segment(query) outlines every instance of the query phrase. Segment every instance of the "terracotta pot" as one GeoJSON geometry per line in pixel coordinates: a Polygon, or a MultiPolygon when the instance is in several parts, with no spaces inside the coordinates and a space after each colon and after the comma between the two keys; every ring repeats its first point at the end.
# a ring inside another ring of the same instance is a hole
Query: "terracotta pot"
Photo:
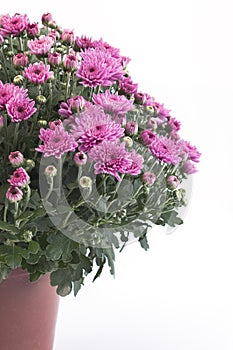
{"type": "Polygon", "coordinates": [[[49,273],[42,276],[38,281],[30,282],[28,278],[28,273],[17,267],[0,285],[0,349],[5,350],[52,350],[59,302],[59,297],[56,293],[56,288],[50,286],[50,277],[49,273]]]}

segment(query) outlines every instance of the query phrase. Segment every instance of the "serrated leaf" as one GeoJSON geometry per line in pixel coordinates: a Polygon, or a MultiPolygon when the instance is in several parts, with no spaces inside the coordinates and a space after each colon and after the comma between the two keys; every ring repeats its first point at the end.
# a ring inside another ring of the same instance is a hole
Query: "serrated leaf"
{"type": "Polygon", "coordinates": [[[142,237],[139,239],[140,244],[143,249],[147,251],[149,248],[149,246],[148,241],[146,236],[142,237]]]}
{"type": "Polygon", "coordinates": [[[0,220],[0,230],[11,232],[16,234],[20,231],[13,225],[0,220]]]}
{"type": "Polygon", "coordinates": [[[29,252],[33,254],[37,254],[39,250],[40,246],[38,242],[31,240],[33,241],[30,241],[28,248],[29,252]]]}
{"type": "Polygon", "coordinates": [[[183,224],[183,220],[182,219],[178,217],[178,212],[177,212],[174,210],[171,211],[163,214],[162,215],[163,220],[164,218],[165,223],[172,227],[175,227],[175,225],[179,225],[183,224]]]}
{"type": "Polygon", "coordinates": [[[83,284],[84,280],[84,278],[79,279],[81,280],[75,281],[73,282],[74,292],[74,296],[78,296],[77,295],[83,284]]]}

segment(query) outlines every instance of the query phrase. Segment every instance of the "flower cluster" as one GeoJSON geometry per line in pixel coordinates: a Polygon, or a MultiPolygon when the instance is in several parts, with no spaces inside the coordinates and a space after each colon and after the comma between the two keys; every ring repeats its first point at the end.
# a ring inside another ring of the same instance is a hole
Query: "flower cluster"
{"type": "Polygon", "coordinates": [[[42,24],[31,22],[28,16],[16,13],[12,16],[8,14],[0,16],[0,227],[0,276],[6,276],[14,267],[21,266],[29,271],[32,280],[38,279],[43,272],[51,271],[51,283],[58,286],[57,291],[60,295],[69,294],[73,286],[75,295],[83,283],[85,275],[97,265],[98,269],[94,278],[98,278],[107,260],[113,274],[114,258],[114,248],[123,248],[129,239],[138,239],[143,248],[148,249],[147,231],[153,224],[173,227],[182,223],[178,210],[186,204],[185,191],[182,186],[184,180],[197,171],[196,166],[201,156],[196,147],[179,136],[181,123],[171,115],[171,111],[149,94],[140,91],[138,83],[134,82],[128,71],[129,58],[121,55],[120,50],[111,46],[102,39],[97,40],[81,35],[76,36],[73,30],[61,28],[53,19],[51,13],[45,13],[41,19],[42,24]]]}

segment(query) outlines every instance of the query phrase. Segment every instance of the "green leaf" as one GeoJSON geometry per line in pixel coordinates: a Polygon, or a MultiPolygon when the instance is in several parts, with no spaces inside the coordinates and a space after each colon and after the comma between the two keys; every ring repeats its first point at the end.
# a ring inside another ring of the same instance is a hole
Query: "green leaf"
{"type": "Polygon", "coordinates": [[[139,239],[140,244],[143,249],[147,251],[149,248],[148,240],[147,239],[146,235],[140,238],[139,239]]]}
{"type": "Polygon", "coordinates": [[[170,211],[161,215],[164,220],[169,226],[174,227],[177,225],[179,225],[183,224],[183,220],[182,219],[178,217],[178,212],[174,210],[172,211],[170,211]]]}
{"type": "Polygon", "coordinates": [[[20,231],[13,225],[0,220],[0,230],[11,232],[16,234],[20,231]]]}
{"type": "Polygon", "coordinates": [[[74,296],[77,296],[78,293],[84,283],[82,282],[84,282],[84,278],[79,279],[81,280],[75,281],[73,282],[74,292],[74,296]]]}
{"type": "Polygon", "coordinates": [[[29,252],[33,254],[37,254],[40,248],[40,246],[38,242],[31,240],[33,241],[30,241],[28,248],[29,252]]]}

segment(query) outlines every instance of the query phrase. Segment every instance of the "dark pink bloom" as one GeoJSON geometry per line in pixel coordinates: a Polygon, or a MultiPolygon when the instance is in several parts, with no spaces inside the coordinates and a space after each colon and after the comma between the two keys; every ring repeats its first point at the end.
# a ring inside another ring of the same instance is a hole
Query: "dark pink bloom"
{"type": "Polygon", "coordinates": [[[87,161],[87,156],[84,152],[80,151],[82,152],[77,152],[74,156],[74,161],[76,165],[85,165],[87,161]]]}
{"type": "Polygon", "coordinates": [[[48,63],[52,65],[53,66],[58,66],[61,62],[61,54],[57,52],[52,52],[54,53],[49,52],[51,53],[48,53],[48,63]]]}
{"type": "Polygon", "coordinates": [[[142,176],[142,181],[148,186],[152,186],[154,183],[156,179],[156,175],[153,173],[149,171],[145,172],[142,176]]]}
{"type": "Polygon", "coordinates": [[[89,152],[92,148],[105,140],[114,140],[124,135],[124,129],[118,124],[111,120],[110,116],[106,115],[101,107],[97,106],[93,106],[82,112],[79,116],[75,118],[75,122],[72,128],[71,132],[80,145],[78,150],[85,152],[89,152]]]}
{"type": "Polygon", "coordinates": [[[169,119],[169,122],[168,122],[172,129],[172,131],[175,131],[176,132],[180,130],[181,123],[179,121],[172,117],[172,118],[169,119]]]}
{"type": "Polygon", "coordinates": [[[136,175],[140,174],[143,167],[143,162],[144,160],[142,156],[135,152],[137,151],[133,150],[130,152],[128,152],[128,156],[131,160],[132,162],[130,166],[126,167],[125,171],[127,174],[136,175]]]}
{"type": "Polygon", "coordinates": [[[181,140],[180,142],[181,148],[187,155],[189,159],[193,161],[194,162],[199,162],[201,154],[197,149],[196,146],[192,146],[188,141],[183,141],[181,140]]]}
{"type": "Polygon", "coordinates": [[[74,39],[74,31],[72,30],[65,29],[61,34],[61,40],[64,42],[66,42],[70,44],[73,43],[74,39]]]}
{"type": "Polygon", "coordinates": [[[131,121],[127,122],[127,123],[125,127],[126,133],[132,135],[136,135],[138,132],[138,123],[135,121],[131,121]]]}
{"type": "Polygon", "coordinates": [[[24,158],[21,152],[17,151],[13,152],[11,152],[8,158],[10,162],[13,166],[18,166],[22,165],[24,158]]]}
{"type": "Polygon", "coordinates": [[[95,104],[101,106],[104,110],[106,114],[110,114],[114,116],[123,115],[130,111],[134,109],[133,102],[133,101],[128,99],[123,95],[111,94],[109,90],[105,90],[107,91],[104,93],[98,94],[94,94],[93,96],[93,100],[95,104]]]}
{"type": "Polygon", "coordinates": [[[151,144],[149,149],[153,155],[155,155],[159,160],[164,162],[167,163],[175,165],[179,163],[182,160],[180,156],[180,148],[175,142],[175,141],[164,136],[157,136],[154,142],[151,144]]]}
{"type": "Polygon", "coordinates": [[[148,129],[146,130],[144,130],[141,134],[141,138],[144,144],[147,145],[151,145],[157,138],[156,134],[150,130],[148,129]]]}
{"type": "Polygon", "coordinates": [[[69,55],[66,55],[63,61],[64,68],[69,71],[76,70],[78,65],[78,60],[76,56],[77,55],[71,54],[67,54],[69,55]]]}
{"type": "Polygon", "coordinates": [[[46,13],[42,15],[42,19],[41,19],[43,24],[49,24],[47,23],[53,20],[52,15],[51,13],[46,13]]]}
{"type": "Polygon", "coordinates": [[[28,62],[28,56],[24,53],[19,53],[13,56],[13,64],[17,67],[23,67],[27,66],[28,62]]]}
{"type": "Polygon", "coordinates": [[[57,127],[60,126],[64,125],[63,124],[61,120],[59,119],[56,120],[51,122],[49,122],[49,128],[53,130],[57,127]]]}
{"type": "Polygon", "coordinates": [[[31,37],[34,37],[38,35],[39,33],[39,27],[37,23],[35,22],[33,23],[28,23],[26,27],[27,34],[31,37]]]}
{"type": "Polygon", "coordinates": [[[110,86],[116,81],[122,78],[124,73],[123,68],[119,59],[114,58],[107,50],[96,49],[96,50],[91,49],[87,49],[86,51],[80,53],[82,60],[79,68],[77,72],[77,77],[81,79],[81,82],[84,86],[95,87],[102,85],[103,86],[110,86]]]}
{"type": "Polygon", "coordinates": [[[156,109],[156,110],[159,118],[164,121],[168,119],[166,118],[170,116],[170,110],[166,109],[164,106],[164,104],[161,104],[157,102],[153,102],[155,103],[151,105],[156,109]]]}
{"type": "Polygon", "coordinates": [[[74,113],[82,111],[85,107],[89,107],[93,105],[92,104],[84,99],[82,96],[77,95],[69,99],[65,102],[60,103],[60,107],[58,113],[62,116],[67,118],[68,117],[72,116],[73,114],[74,113]]]}
{"type": "Polygon", "coordinates": [[[0,81],[0,109],[3,109],[8,101],[11,99],[13,94],[14,94],[15,86],[12,84],[8,83],[4,84],[0,81]]]}
{"type": "Polygon", "coordinates": [[[54,129],[45,129],[41,128],[40,130],[40,134],[39,138],[44,144],[39,146],[36,150],[44,154],[44,157],[48,157],[53,156],[57,158],[61,158],[64,154],[70,151],[74,152],[78,145],[73,136],[71,135],[66,131],[65,130],[63,126],[59,126],[54,129]]]}
{"type": "Polygon", "coordinates": [[[194,164],[189,160],[185,162],[183,166],[183,170],[185,173],[189,175],[197,172],[197,170],[194,164]]]}
{"type": "Polygon", "coordinates": [[[125,76],[121,78],[120,83],[120,87],[121,91],[128,95],[131,95],[136,93],[138,88],[138,84],[133,83],[132,79],[129,77],[125,77],[125,76]]]}
{"type": "Polygon", "coordinates": [[[108,43],[103,41],[102,37],[100,40],[95,40],[92,44],[95,49],[105,50],[106,52],[110,53],[111,56],[115,58],[120,59],[121,62],[120,50],[117,48],[113,47],[108,43]]]}
{"type": "Polygon", "coordinates": [[[129,153],[125,147],[125,143],[119,143],[112,141],[104,141],[95,147],[94,146],[89,154],[89,159],[95,161],[94,169],[95,167],[95,174],[105,173],[113,175],[119,182],[121,179],[119,173],[126,173],[126,170],[129,169],[132,164],[132,160],[129,153]]]}
{"type": "Polygon", "coordinates": [[[54,72],[50,71],[50,66],[48,65],[46,65],[42,62],[38,63],[30,64],[29,67],[24,69],[24,76],[30,81],[36,84],[42,84],[46,81],[53,76],[54,72]]]}
{"type": "Polygon", "coordinates": [[[42,35],[38,40],[37,38],[33,40],[28,41],[28,45],[31,54],[39,55],[43,55],[47,53],[51,48],[53,44],[54,43],[52,38],[48,36],[42,35]]]}
{"type": "Polygon", "coordinates": [[[20,201],[23,197],[23,193],[18,187],[14,186],[10,186],[6,193],[6,197],[10,202],[14,203],[20,201]]]}
{"type": "Polygon", "coordinates": [[[27,25],[29,21],[27,15],[21,15],[17,13],[15,15],[11,17],[12,16],[6,15],[2,16],[1,21],[1,25],[6,34],[13,35],[11,36],[16,36],[21,33],[25,30],[27,25]]]}
{"type": "Polygon", "coordinates": [[[76,37],[75,40],[75,49],[79,49],[79,50],[83,49],[87,49],[93,47],[92,40],[92,39],[85,36],[80,36],[82,37],[76,37]]]}
{"type": "Polygon", "coordinates": [[[176,176],[172,175],[170,175],[167,179],[167,181],[168,185],[172,188],[177,188],[179,186],[180,182],[176,176]]]}
{"type": "Polygon", "coordinates": [[[20,167],[21,168],[16,169],[13,174],[8,181],[9,182],[11,186],[20,187],[22,187],[28,184],[30,179],[27,173],[24,168],[20,167]]]}
{"type": "Polygon", "coordinates": [[[14,98],[10,99],[6,105],[6,109],[8,114],[11,118],[12,123],[13,122],[20,122],[28,119],[35,113],[37,109],[35,107],[34,109],[35,101],[24,96],[20,94],[19,94],[14,98]]]}

